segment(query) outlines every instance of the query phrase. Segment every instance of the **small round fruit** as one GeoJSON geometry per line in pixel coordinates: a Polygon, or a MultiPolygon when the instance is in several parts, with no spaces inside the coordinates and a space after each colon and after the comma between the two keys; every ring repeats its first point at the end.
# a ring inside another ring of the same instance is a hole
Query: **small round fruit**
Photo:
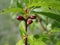
{"type": "Polygon", "coordinates": [[[31,24],[33,22],[32,19],[28,19],[27,21],[27,25],[31,24]]]}
{"type": "Polygon", "coordinates": [[[33,19],[37,18],[35,17],[37,16],[31,16],[28,18],[33,19]]]}
{"type": "Polygon", "coordinates": [[[21,16],[17,16],[17,20],[23,20],[25,19],[21,16]]]}

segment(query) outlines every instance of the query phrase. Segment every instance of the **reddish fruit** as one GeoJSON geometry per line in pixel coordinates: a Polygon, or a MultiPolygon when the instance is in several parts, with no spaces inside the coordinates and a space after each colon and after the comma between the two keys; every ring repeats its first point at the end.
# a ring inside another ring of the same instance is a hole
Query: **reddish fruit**
{"type": "Polygon", "coordinates": [[[31,16],[28,18],[33,19],[37,18],[35,17],[37,16],[31,16]]]}
{"type": "Polygon", "coordinates": [[[17,16],[17,20],[23,20],[25,19],[21,16],[17,16]]]}
{"type": "Polygon", "coordinates": [[[31,24],[33,21],[30,19],[27,20],[27,25],[31,24]]]}

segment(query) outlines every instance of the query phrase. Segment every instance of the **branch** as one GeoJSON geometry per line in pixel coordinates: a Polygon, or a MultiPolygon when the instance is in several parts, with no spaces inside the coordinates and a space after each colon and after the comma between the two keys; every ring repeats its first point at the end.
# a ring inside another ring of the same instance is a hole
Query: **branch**
{"type": "Polygon", "coordinates": [[[46,29],[44,26],[43,26],[41,18],[38,16],[37,15],[38,21],[39,22],[41,27],[40,27],[45,33],[46,29]]]}

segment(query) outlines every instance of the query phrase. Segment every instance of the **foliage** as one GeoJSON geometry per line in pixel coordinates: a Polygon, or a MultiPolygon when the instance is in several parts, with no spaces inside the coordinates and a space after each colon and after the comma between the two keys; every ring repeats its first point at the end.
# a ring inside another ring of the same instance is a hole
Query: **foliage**
{"type": "MultiPolygon", "coordinates": [[[[2,14],[11,13],[13,12],[14,13],[19,13],[23,16],[25,16],[26,15],[24,11],[24,8],[27,8],[29,12],[28,13],[29,17],[31,15],[35,15],[39,17],[39,19],[43,20],[42,21],[42,25],[43,23],[44,28],[46,28],[46,31],[42,31],[44,30],[40,27],[42,27],[41,25],[37,20],[37,19],[32,21],[35,21],[30,25],[28,27],[28,31],[29,29],[31,33],[29,34],[28,32],[28,44],[33,45],[59,45],[60,43],[59,44],[60,40],[58,40],[58,36],[56,35],[59,35],[60,31],[59,32],[60,28],[60,1],[58,0],[13,0],[13,3],[11,3],[11,5],[6,9],[2,9],[4,10],[0,11],[1,16],[2,14]],[[51,25],[48,30],[47,27],[50,23],[51,25]],[[16,5],[13,4],[15,4],[16,2],[16,5]],[[35,31],[37,30],[37,32],[35,31]],[[15,6],[12,6],[13,5],[15,6]],[[57,24],[57,25],[56,26],[56,24],[57,24]],[[57,30],[59,31],[56,31],[57,30]],[[36,32],[36,35],[35,33],[36,32]],[[56,34],[57,33],[59,34],[56,34]]],[[[23,24],[25,23],[21,21],[19,25],[19,31],[21,36],[23,37],[24,34],[26,34],[24,26],[26,26],[23,24]]],[[[22,45],[23,40],[19,40],[21,41],[17,42],[17,45],[22,45]]],[[[22,37],[22,39],[23,39],[23,38],[22,37]]],[[[12,1],[12,0],[11,0],[11,1],[12,1]]]]}

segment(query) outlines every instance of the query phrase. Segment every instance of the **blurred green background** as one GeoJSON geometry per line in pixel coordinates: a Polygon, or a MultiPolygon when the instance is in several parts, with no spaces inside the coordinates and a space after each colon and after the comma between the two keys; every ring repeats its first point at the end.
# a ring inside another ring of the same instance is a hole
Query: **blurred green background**
{"type": "MultiPolygon", "coordinates": [[[[20,38],[18,30],[18,23],[16,23],[16,20],[12,20],[10,15],[9,14],[1,15],[0,13],[0,45],[16,45],[16,43],[20,38]]],[[[0,0],[0,10],[4,9],[8,7],[10,3],[10,0],[0,0]]]]}

